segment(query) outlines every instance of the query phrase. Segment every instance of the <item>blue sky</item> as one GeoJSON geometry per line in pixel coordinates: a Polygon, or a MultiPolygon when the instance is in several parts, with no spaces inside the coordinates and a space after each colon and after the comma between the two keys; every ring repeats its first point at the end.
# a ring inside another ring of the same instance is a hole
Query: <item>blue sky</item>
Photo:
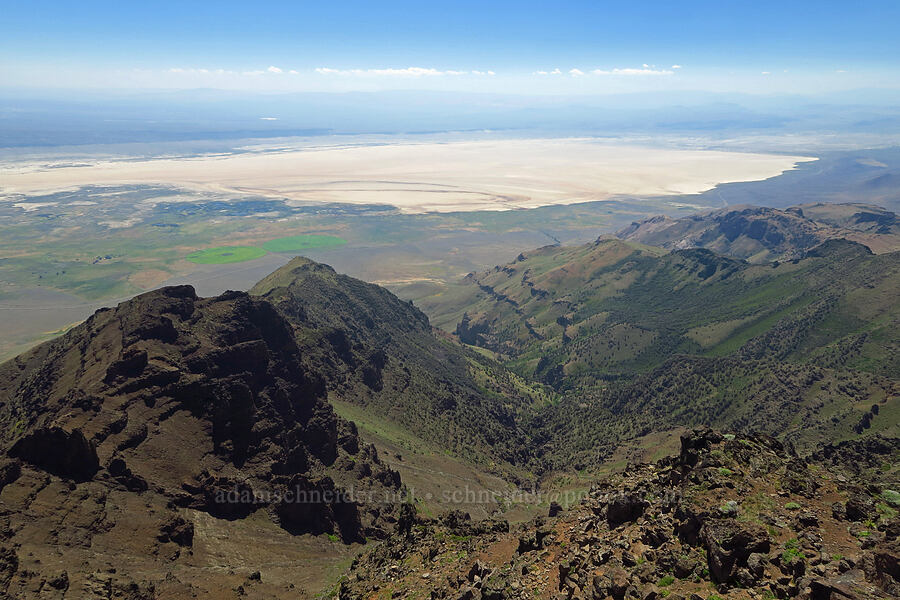
{"type": "Polygon", "coordinates": [[[421,89],[538,93],[592,93],[689,89],[752,92],[820,92],[865,87],[900,88],[900,2],[877,0],[861,3],[821,1],[563,2],[301,2],[168,2],[57,2],[1,0],[0,5],[0,85],[11,87],[166,88],[220,87],[229,89],[342,91],[346,90],[421,89]]]}

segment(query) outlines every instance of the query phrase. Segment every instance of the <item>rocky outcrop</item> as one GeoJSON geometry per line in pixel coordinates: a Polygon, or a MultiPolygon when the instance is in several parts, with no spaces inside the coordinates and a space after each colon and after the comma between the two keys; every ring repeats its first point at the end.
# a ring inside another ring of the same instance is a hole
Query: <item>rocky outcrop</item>
{"type": "Polygon", "coordinates": [[[810,471],[788,447],[766,436],[739,436],[702,429],[684,433],[680,453],[655,464],[630,465],[625,472],[595,484],[586,499],[549,520],[541,517],[505,532],[490,530],[476,535],[459,529],[461,521],[418,518],[418,525],[401,538],[393,538],[356,561],[341,589],[340,598],[364,598],[389,588],[395,597],[426,593],[432,598],[514,599],[536,597],[575,599],[747,598],[860,599],[897,597],[897,518],[878,521],[878,529],[854,539],[850,531],[863,531],[831,517],[830,498],[847,495],[820,467],[815,470],[821,482],[813,488],[786,489],[780,481],[810,471]]]}
{"type": "Polygon", "coordinates": [[[90,480],[99,469],[99,462],[94,444],[87,440],[79,429],[69,432],[57,427],[39,428],[16,441],[7,454],[57,476],[78,481],[90,480]]]}
{"type": "MultiPolygon", "coordinates": [[[[253,514],[256,524],[267,522],[285,535],[330,534],[348,543],[386,535],[393,528],[398,508],[391,503],[400,486],[399,477],[380,462],[373,449],[360,441],[355,427],[337,416],[326,401],[324,380],[306,367],[288,322],[267,302],[237,291],[202,300],[187,286],[159,289],[98,313],[62,337],[0,366],[0,447],[8,458],[0,466],[0,527],[13,522],[3,539],[12,545],[27,543],[30,551],[25,556],[7,552],[0,573],[1,588],[14,597],[45,579],[44,586],[86,588],[93,570],[107,570],[106,556],[122,556],[115,569],[119,584],[145,590],[163,589],[173,563],[190,556],[201,521],[205,528],[244,529],[242,522],[253,514]],[[374,500],[371,506],[349,498],[348,488],[374,500]],[[47,570],[50,564],[67,566],[66,578],[47,570]],[[81,552],[93,548],[95,556],[81,552]]],[[[244,559],[226,555],[219,559],[242,568],[244,559]]],[[[384,366],[377,355],[369,363],[384,366]]]]}
{"type": "Polygon", "coordinates": [[[760,573],[762,566],[757,559],[751,569],[749,562],[752,555],[768,555],[771,545],[769,538],[762,526],[740,523],[730,519],[709,519],[702,527],[700,537],[707,552],[709,570],[713,583],[734,584],[753,580],[753,572],[760,573]],[[750,577],[742,576],[741,570],[746,570],[750,577]]]}

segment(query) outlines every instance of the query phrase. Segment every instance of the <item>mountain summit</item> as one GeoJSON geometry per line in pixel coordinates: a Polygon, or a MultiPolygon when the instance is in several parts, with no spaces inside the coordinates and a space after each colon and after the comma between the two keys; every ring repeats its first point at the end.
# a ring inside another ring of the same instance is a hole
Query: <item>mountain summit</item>
{"type": "MultiPolygon", "coordinates": [[[[72,597],[185,597],[198,593],[214,595],[238,586],[247,574],[213,575],[209,568],[239,567],[250,571],[267,561],[266,543],[285,544],[296,535],[328,533],[349,542],[384,536],[396,520],[392,504],[363,504],[347,496],[350,492],[388,499],[399,494],[399,476],[382,465],[372,447],[361,444],[354,425],[337,417],[325,398],[325,383],[316,373],[305,369],[290,327],[271,305],[242,292],[228,292],[216,298],[199,299],[189,285],[159,289],[97,313],[61,337],[0,366],[0,441],[8,457],[0,463],[3,515],[3,587],[14,596],[38,589],[69,591],[72,597]],[[236,545],[217,543],[215,538],[232,539],[236,545]]],[[[271,575],[287,584],[294,579],[286,569],[271,575]]],[[[299,559],[300,549],[287,552],[299,559]]]]}

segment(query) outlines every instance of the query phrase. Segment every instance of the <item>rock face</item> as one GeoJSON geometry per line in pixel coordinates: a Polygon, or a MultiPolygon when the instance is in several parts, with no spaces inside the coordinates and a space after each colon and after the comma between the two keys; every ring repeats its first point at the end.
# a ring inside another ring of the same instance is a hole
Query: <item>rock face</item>
{"type": "Polygon", "coordinates": [[[831,500],[853,497],[857,483],[839,481],[821,466],[803,465],[790,448],[769,437],[726,435],[703,428],[683,434],[681,453],[654,464],[631,465],[624,473],[597,483],[582,501],[551,519],[538,518],[506,532],[503,528],[476,528],[460,519],[440,520],[418,519],[418,526],[372,550],[355,563],[341,588],[340,598],[372,598],[379,590],[390,589],[394,598],[415,595],[436,598],[518,599],[522,598],[611,599],[801,598],[805,600],[891,598],[899,591],[897,514],[883,510],[875,531],[863,530],[831,516],[831,500]],[[785,475],[802,478],[814,471],[820,480],[819,487],[790,492],[780,485],[785,475]]]}
{"type": "Polygon", "coordinates": [[[21,438],[8,450],[9,457],[18,458],[38,468],[63,478],[84,481],[90,480],[99,469],[99,461],[94,444],[86,439],[80,430],[69,432],[57,427],[39,429],[21,438]]]}
{"type": "MultiPolygon", "coordinates": [[[[291,328],[269,303],[236,291],[201,300],[189,286],[147,292],[113,309],[103,309],[67,334],[0,366],[0,446],[9,459],[0,466],[0,503],[8,552],[0,582],[12,596],[23,593],[50,572],[11,548],[20,545],[36,558],[46,552],[62,554],[52,564],[68,564],[66,585],[87,586],[92,568],[104,570],[103,559],[87,559],[82,552],[92,548],[105,555],[123,555],[113,579],[135,586],[152,596],[170,568],[170,561],[189,554],[197,539],[197,519],[213,529],[241,529],[241,521],[254,514],[279,532],[269,536],[329,533],[349,542],[384,536],[393,526],[396,508],[390,504],[358,502],[347,490],[387,498],[399,490],[399,477],[380,463],[373,449],[359,441],[354,425],[337,417],[326,400],[323,379],[305,368],[291,328]],[[139,519],[132,512],[143,505],[139,519]]],[[[220,559],[243,568],[242,558],[225,556],[220,559]]],[[[202,582],[171,589],[202,591],[202,582]]]]}

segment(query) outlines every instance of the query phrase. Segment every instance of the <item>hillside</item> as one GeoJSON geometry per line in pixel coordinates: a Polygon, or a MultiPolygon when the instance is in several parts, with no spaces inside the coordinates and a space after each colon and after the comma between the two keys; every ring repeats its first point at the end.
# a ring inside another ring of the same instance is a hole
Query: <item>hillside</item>
{"type": "Polygon", "coordinates": [[[896,464],[898,439],[886,439],[864,453],[875,468],[851,477],[838,463],[809,463],[796,457],[790,447],[764,436],[721,435],[709,429],[682,435],[680,453],[651,464],[632,465],[628,472],[597,482],[585,496],[571,499],[569,510],[555,504],[547,516],[516,527],[502,521],[469,522],[459,512],[437,520],[424,518],[355,561],[336,594],[341,599],[418,597],[497,600],[524,598],[623,599],[627,598],[684,600],[782,598],[861,600],[900,596],[900,536],[896,469],[889,478],[876,473],[883,464],[896,464]]]}
{"type": "Polygon", "coordinates": [[[717,255],[705,249],[678,250],[669,253],[616,240],[602,240],[580,247],[548,247],[520,255],[516,261],[486,272],[470,274],[455,288],[437,297],[420,301],[425,309],[466,343],[484,347],[502,355],[515,370],[563,388],[630,376],[657,367],[675,353],[720,356],[737,353],[743,356],[800,360],[827,355],[833,364],[880,373],[896,373],[898,305],[893,301],[900,282],[900,252],[874,256],[867,248],[847,241],[831,241],[797,261],[757,265],[717,255]]]}
{"type": "Polygon", "coordinates": [[[293,327],[295,337],[305,359],[325,378],[330,398],[364,407],[365,412],[399,425],[408,432],[466,460],[503,473],[514,479],[528,475],[512,465],[527,466],[531,455],[527,435],[518,424],[519,417],[548,397],[542,385],[528,383],[479,353],[468,350],[444,334],[433,331],[427,317],[409,302],[404,302],[381,287],[336,273],[331,267],[302,258],[296,258],[258,283],[250,292],[270,302],[293,327]]]}
{"type": "Polygon", "coordinates": [[[827,240],[842,238],[866,245],[876,253],[900,251],[900,222],[894,213],[879,207],[860,204],[831,204],[815,203],[795,206],[785,209],[745,206],[732,207],[680,218],[660,216],[633,223],[615,234],[621,239],[673,250],[700,247],[722,254],[758,263],[774,260],[784,260],[802,257],[807,251],[827,240]]]}
{"type": "Polygon", "coordinates": [[[68,333],[0,366],[0,538],[0,590],[12,597],[144,598],[231,597],[261,566],[267,574],[255,597],[294,597],[289,588],[306,586],[311,575],[289,568],[289,562],[336,555],[322,533],[347,543],[386,536],[397,520],[396,506],[390,502],[357,502],[353,493],[391,500],[400,494],[399,476],[381,463],[372,448],[360,443],[355,426],[337,417],[325,398],[324,381],[313,371],[305,370],[289,327],[270,305],[239,291],[201,300],[190,286],[164,288],[100,311],[68,333]]]}
{"type": "Polygon", "coordinates": [[[542,381],[560,391],[562,399],[527,424],[539,439],[540,458],[554,468],[598,466],[624,444],[644,444],[643,436],[667,429],[702,425],[757,430],[793,439],[807,452],[822,442],[849,439],[883,428],[897,434],[898,358],[898,306],[895,300],[900,284],[900,253],[874,255],[862,245],[840,240],[826,242],[801,259],[757,266],[702,249],[666,251],[615,240],[602,240],[580,247],[547,247],[519,255],[516,261],[483,273],[471,273],[458,286],[420,302],[424,309],[465,343],[488,349],[520,376],[542,381]]]}

